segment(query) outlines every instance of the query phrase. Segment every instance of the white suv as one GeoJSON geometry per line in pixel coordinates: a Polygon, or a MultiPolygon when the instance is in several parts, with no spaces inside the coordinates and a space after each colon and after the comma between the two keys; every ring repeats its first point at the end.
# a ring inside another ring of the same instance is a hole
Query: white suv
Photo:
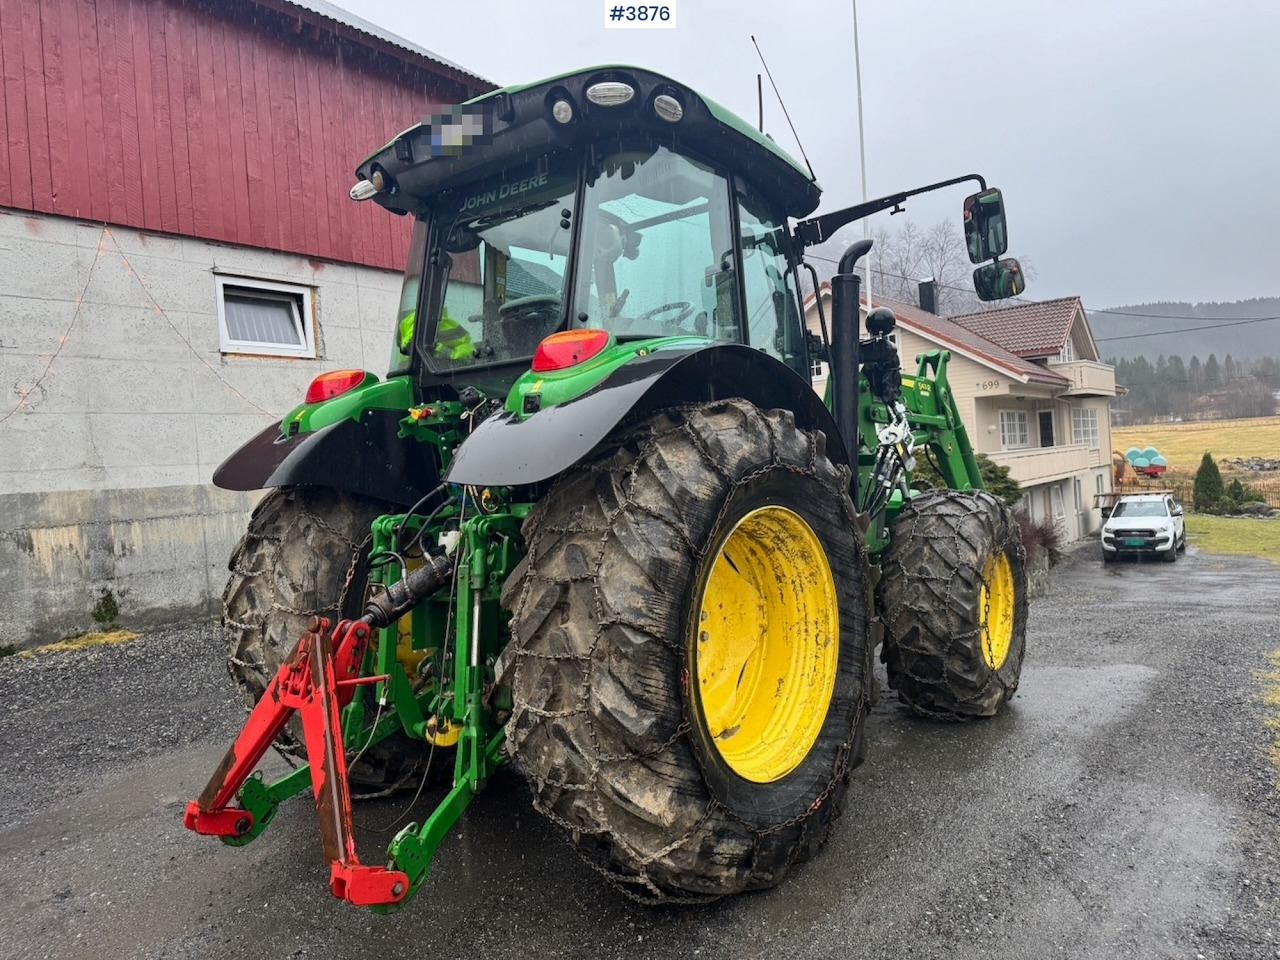
{"type": "Polygon", "coordinates": [[[1170,563],[1176,561],[1178,552],[1186,547],[1182,507],[1169,494],[1139,494],[1121,497],[1103,526],[1101,536],[1103,562],[1110,561],[1123,554],[1157,554],[1170,563]]]}

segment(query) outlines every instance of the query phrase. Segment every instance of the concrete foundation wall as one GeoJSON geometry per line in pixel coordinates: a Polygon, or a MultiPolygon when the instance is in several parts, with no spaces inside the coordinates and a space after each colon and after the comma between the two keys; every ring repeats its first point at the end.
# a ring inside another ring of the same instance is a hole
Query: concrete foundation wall
{"type": "Polygon", "coordinates": [[[309,381],[321,370],[350,367],[386,372],[400,279],[392,272],[0,209],[0,408],[0,644],[39,642],[92,626],[89,613],[104,588],[119,600],[123,625],[211,614],[225,578],[226,561],[257,495],[229,494],[211,486],[212,471],[237,447],[300,402],[309,381]],[[214,278],[220,273],[310,287],[319,353],[315,359],[281,359],[221,354],[214,278]]]}

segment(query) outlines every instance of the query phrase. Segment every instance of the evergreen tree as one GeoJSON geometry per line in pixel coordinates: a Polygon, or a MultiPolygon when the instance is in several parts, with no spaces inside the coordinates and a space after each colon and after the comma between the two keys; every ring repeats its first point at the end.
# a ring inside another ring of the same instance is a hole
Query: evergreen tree
{"type": "Polygon", "coordinates": [[[1213,509],[1225,496],[1225,490],[1220,472],[1210,452],[1205,451],[1196,474],[1193,487],[1193,508],[1198,511],[1213,509]]]}
{"type": "Polygon", "coordinates": [[[1205,363],[1203,376],[1206,384],[1206,389],[1211,390],[1215,390],[1220,376],[1219,363],[1215,354],[1211,353],[1205,363]]]}

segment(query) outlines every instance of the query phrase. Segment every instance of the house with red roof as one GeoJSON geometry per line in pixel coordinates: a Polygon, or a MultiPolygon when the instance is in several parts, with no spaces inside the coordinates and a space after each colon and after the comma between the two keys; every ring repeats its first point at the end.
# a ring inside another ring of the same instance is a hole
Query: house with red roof
{"type": "MultiPolygon", "coordinates": [[[[1059,525],[1069,540],[1092,534],[1102,523],[1101,511],[1094,506],[1095,494],[1110,492],[1110,401],[1117,395],[1113,367],[1102,363],[1079,296],[949,317],[935,315],[905,302],[876,297],[876,305],[892,308],[899,322],[895,334],[905,373],[914,370],[917,357],[931,348],[949,351],[948,379],[974,449],[1008,468],[1025,492],[1021,507],[1036,520],[1050,519],[1059,525]]],[[[811,294],[806,301],[806,318],[811,330],[818,331],[817,298],[811,294]]],[[[815,367],[815,388],[825,392],[826,364],[815,367]]],[[[829,316],[829,285],[823,284],[819,291],[829,316]]]]}

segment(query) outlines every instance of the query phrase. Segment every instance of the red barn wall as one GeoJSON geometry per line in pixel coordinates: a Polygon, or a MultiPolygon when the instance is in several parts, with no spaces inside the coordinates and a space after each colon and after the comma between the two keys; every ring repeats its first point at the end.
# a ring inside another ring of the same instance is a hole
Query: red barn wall
{"type": "Polygon", "coordinates": [[[402,268],[410,225],[371,202],[355,203],[347,197],[356,163],[440,103],[460,102],[488,88],[447,66],[428,70],[411,54],[389,54],[376,39],[358,42],[340,25],[335,36],[322,18],[277,1],[218,0],[0,0],[0,206],[241,244],[384,268],[402,268]]]}

